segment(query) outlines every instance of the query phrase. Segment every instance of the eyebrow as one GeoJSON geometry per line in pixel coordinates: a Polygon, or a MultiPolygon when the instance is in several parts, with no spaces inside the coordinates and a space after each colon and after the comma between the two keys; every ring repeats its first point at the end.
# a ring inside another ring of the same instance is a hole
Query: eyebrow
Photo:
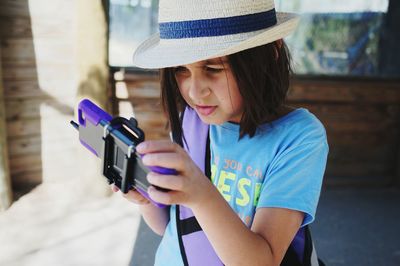
{"type": "Polygon", "coordinates": [[[205,60],[204,65],[208,65],[208,64],[212,65],[216,65],[227,64],[228,63],[226,59],[207,59],[209,60],[205,60]]]}

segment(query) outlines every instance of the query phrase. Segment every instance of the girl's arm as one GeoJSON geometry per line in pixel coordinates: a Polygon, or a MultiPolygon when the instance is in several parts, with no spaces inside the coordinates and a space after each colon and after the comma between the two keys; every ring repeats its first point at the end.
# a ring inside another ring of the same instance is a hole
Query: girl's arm
{"type": "MultiPolygon", "coordinates": [[[[155,205],[151,204],[149,200],[142,196],[141,194],[134,190],[130,190],[129,192],[122,195],[127,199],[132,202],[139,205],[140,211],[145,221],[150,228],[157,234],[161,236],[163,235],[166,227],[169,220],[169,207],[161,208],[155,206],[155,205]]],[[[116,193],[119,189],[115,185],[111,185],[112,190],[116,193]]]]}
{"type": "Polygon", "coordinates": [[[157,207],[152,204],[147,204],[145,205],[140,205],[140,211],[145,221],[150,228],[157,234],[161,236],[163,236],[164,233],[167,225],[169,221],[169,207],[161,208],[157,207]]]}
{"type": "Polygon", "coordinates": [[[262,208],[258,209],[254,218],[252,227],[249,230],[216,189],[212,189],[206,199],[197,205],[191,206],[196,218],[212,244],[216,252],[225,265],[280,265],[288,247],[293,239],[301,224],[303,219],[303,213],[291,210],[279,208],[262,208]]]}
{"type": "Polygon", "coordinates": [[[247,228],[216,188],[193,162],[184,150],[176,144],[165,141],[153,141],[140,144],[137,148],[140,153],[146,154],[143,158],[143,163],[150,166],[156,165],[176,169],[179,174],[170,176],[153,173],[148,173],[148,179],[151,184],[170,189],[170,192],[163,192],[150,187],[148,192],[151,198],[161,203],[168,204],[181,204],[191,208],[201,226],[219,257],[225,265],[279,265],[282,260],[287,249],[303,221],[303,213],[291,210],[279,208],[261,208],[256,212],[251,229],[247,228]]]}

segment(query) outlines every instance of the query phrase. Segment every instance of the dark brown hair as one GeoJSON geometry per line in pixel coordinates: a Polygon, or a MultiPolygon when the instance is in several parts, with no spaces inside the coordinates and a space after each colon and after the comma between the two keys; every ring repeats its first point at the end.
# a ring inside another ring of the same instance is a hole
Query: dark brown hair
{"type": "MultiPolygon", "coordinates": [[[[277,109],[282,106],[285,101],[289,85],[289,79],[291,72],[291,62],[289,52],[284,42],[277,41],[272,43],[249,49],[233,54],[227,56],[228,62],[236,81],[241,95],[243,99],[244,109],[243,115],[240,122],[240,138],[247,134],[252,137],[256,132],[257,127],[266,122],[268,116],[277,114],[277,109]]],[[[174,141],[182,145],[183,134],[181,124],[182,117],[179,116],[187,105],[180,93],[175,77],[174,68],[166,68],[160,70],[161,92],[161,99],[164,110],[168,118],[170,128],[174,141]]]]}

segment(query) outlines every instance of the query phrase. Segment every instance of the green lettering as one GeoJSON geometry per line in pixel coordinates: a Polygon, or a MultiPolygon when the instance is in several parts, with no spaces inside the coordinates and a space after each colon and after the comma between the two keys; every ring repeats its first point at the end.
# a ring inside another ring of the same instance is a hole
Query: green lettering
{"type": "Polygon", "coordinates": [[[260,196],[261,188],[261,183],[256,183],[255,188],[254,195],[253,206],[256,206],[258,202],[260,196]]]}

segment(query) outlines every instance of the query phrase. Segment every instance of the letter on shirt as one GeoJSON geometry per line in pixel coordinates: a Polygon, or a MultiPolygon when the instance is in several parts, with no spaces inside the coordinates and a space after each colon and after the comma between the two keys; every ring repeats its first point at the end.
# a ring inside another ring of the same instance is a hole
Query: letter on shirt
{"type": "Polygon", "coordinates": [[[254,197],[253,206],[256,206],[258,202],[260,196],[261,188],[261,183],[256,183],[255,188],[254,197]]]}
{"type": "Polygon", "coordinates": [[[213,184],[215,180],[216,170],[217,172],[217,166],[214,164],[212,164],[211,167],[211,180],[213,184]]]}
{"type": "Polygon", "coordinates": [[[225,200],[229,202],[231,198],[231,195],[229,194],[231,189],[231,186],[227,184],[226,183],[226,179],[229,179],[233,181],[236,179],[236,175],[232,173],[222,170],[221,170],[219,178],[217,187],[220,193],[224,196],[225,200]]]}
{"type": "Polygon", "coordinates": [[[238,188],[240,195],[241,193],[242,198],[237,198],[236,200],[236,204],[238,204],[240,206],[245,206],[249,203],[250,199],[250,197],[247,190],[246,191],[245,186],[251,186],[251,182],[249,179],[245,178],[241,178],[238,183],[238,188]]]}

